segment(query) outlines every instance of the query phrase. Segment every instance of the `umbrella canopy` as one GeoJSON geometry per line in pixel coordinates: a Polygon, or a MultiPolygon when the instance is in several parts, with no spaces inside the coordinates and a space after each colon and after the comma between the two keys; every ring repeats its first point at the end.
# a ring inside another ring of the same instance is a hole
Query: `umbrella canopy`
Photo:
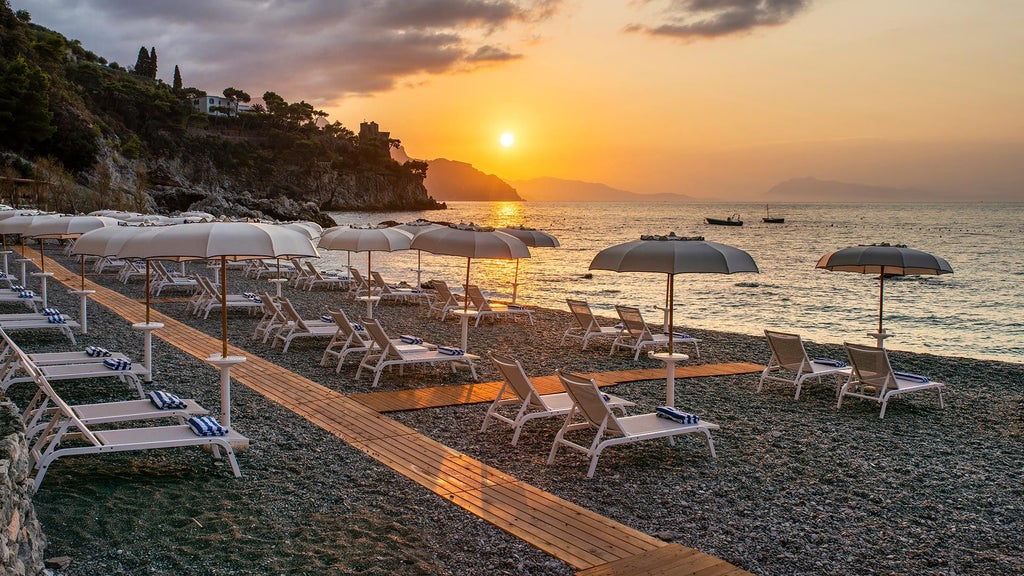
{"type": "Polygon", "coordinates": [[[409,249],[412,241],[412,235],[407,232],[390,227],[376,227],[341,226],[329,228],[324,231],[318,243],[319,247],[332,250],[344,250],[352,252],[367,252],[368,256],[367,265],[367,316],[372,317],[373,300],[370,288],[372,281],[372,251],[379,251],[389,252],[409,249]]]}
{"type": "Polygon", "coordinates": [[[298,221],[279,224],[279,225],[305,234],[313,243],[317,242],[322,235],[324,230],[323,227],[316,223],[311,221],[298,221]]]}
{"type": "MultiPolygon", "coordinates": [[[[668,274],[668,332],[673,333],[674,275],[682,273],[708,273],[729,274],[741,272],[758,272],[758,268],[752,257],[744,251],[727,245],[706,241],[701,237],[681,237],[671,233],[664,236],[642,236],[640,240],[633,241],[607,248],[597,254],[590,265],[589,269],[608,270],[619,272],[652,272],[668,274]]],[[[673,338],[669,337],[669,355],[673,354],[673,338]]]]}
{"type": "Polygon", "coordinates": [[[922,251],[908,248],[904,245],[893,245],[885,243],[849,247],[832,252],[821,257],[815,267],[832,271],[854,272],[864,274],[877,274],[879,279],[878,344],[880,348],[886,335],[883,328],[884,284],[886,276],[921,275],[937,275],[953,273],[953,269],[946,260],[922,251]]]}
{"type": "MultiPolygon", "coordinates": [[[[472,224],[461,224],[429,230],[413,239],[411,248],[429,252],[434,254],[467,257],[466,278],[466,285],[470,285],[470,267],[472,258],[495,259],[514,259],[531,257],[527,245],[514,236],[489,227],[479,227],[472,224]]],[[[468,300],[464,306],[464,310],[468,310],[468,300]]]]}
{"type": "MultiPolygon", "coordinates": [[[[33,220],[24,230],[23,235],[39,239],[41,262],[41,271],[45,273],[45,266],[44,245],[41,239],[48,238],[65,239],[76,238],[89,231],[100,228],[117,226],[121,223],[113,218],[98,216],[58,216],[60,217],[33,220]]],[[[84,272],[81,282],[84,290],[84,272]]]]}
{"type": "Polygon", "coordinates": [[[300,232],[269,224],[237,222],[212,222],[206,223],[182,224],[164,227],[148,228],[144,236],[125,244],[118,253],[119,257],[132,259],[167,260],[221,259],[222,324],[222,357],[227,357],[226,260],[234,261],[263,258],[292,257],[319,257],[316,249],[307,237],[300,232]]]}

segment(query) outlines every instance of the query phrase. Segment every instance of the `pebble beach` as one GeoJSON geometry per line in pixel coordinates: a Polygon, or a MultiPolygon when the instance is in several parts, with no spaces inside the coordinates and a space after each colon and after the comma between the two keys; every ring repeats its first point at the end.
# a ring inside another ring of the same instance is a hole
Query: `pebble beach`
{"type": "MultiPolygon", "coordinates": [[[[498,424],[479,433],[486,403],[386,414],[429,437],[541,489],[657,538],[695,548],[759,575],[836,574],[1014,575],[1024,573],[1024,366],[1020,364],[900,352],[897,339],[888,343],[893,367],[947,383],[944,410],[930,391],[893,400],[883,421],[877,404],[849,400],[837,411],[832,384],[807,386],[796,402],[791,388],[776,384],[757,394],[758,375],[685,379],[676,382],[676,405],[722,427],[714,435],[718,457],[712,460],[702,440],[684,436],[674,446],[656,440],[615,447],[603,453],[594,478],[587,480],[584,455],[562,451],[552,466],[545,461],[562,419],[540,419],[526,425],[517,447],[510,446],[511,430],[498,424]]],[[[239,455],[240,480],[201,450],[185,449],[61,459],[49,470],[34,502],[49,542],[46,557],[70,557],[68,567],[50,570],[56,576],[103,574],[288,574],[571,575],[577,570],[452,504],[267,399],[237,384],[233,389],[232,421],[252,445],[239,455]]],[[[607,343],[596,342],[583,352],[578,342],[559,343],[572,318],[566,310],[534,309],[535,325],[505,321],[470,329],[469,351],[513,353],[532,376],[550,374],[557,369],[591,372],[664,366],[622,351],[610,356],[607,343]]],[[[230,312],[230,342],[343,394],[369,392],[369,376],[357,381],[352,357],[340,373],[318,364],[327,340],[297,339],[287,354],[251,338],[258,316],[230,312]]],[[[77,347],[48,330],[12,334],[29,353],[102,346],[142,360],[142,337],[122,318],[94,303],[89,308],[89,334],[80,336],[77,347]]],[[[156,337],[154,341],[154,387],[192,398],[214,411],[219,404],[218,375],[211,367],[156,337]]],[[[416,334],[438,344],[458,344],[459,322],[431,319],[421,305],[383,304],[374,314],[391,334],[416,334]]],[[[770,354],[763,338],[711,330],[709,325],[681,327],[703,341],[701,362],[767,362],[770,354]]],[[[387,373],[375,391],[471,383],[466,372],[429,368],[387,373]]],[[[355,320],[366,308],[340,291],[284,291],[305,318],[320,316],[328,306],[341,307],[355,320]]],[[[126,385],[95,381],[59,382],[58,389],[72,404],[132,398],[126,385]]],[[[664,380],[630,383],[602,389],[636,402],[633,413],[649,412],[664,402],[664,380]]],[[[204,320],[185,316],[183,298],[155,303],[153,308],[214,336],[220,336],[220,315],[204,320]]],[[[841,340],[864,341],[862,334],[837,334],[834,342],[806,342],[809,355],[844,358],[841,340]]],[[[77,316],[78,300],[55,282],[50,285],[50,304],[77,316]]],[[[142,282],[120,283],[111,274],[89,278],[134,298],[143,299],[142,282]]],[[[228,292],[272,290],[268,283],[229,273],[228,292]]],[[[21,406],[32,396],[31,387],[21,383],[7,392],[21,406]]],[[[483,383],[500,378],[492,365],[482,360],[477,369],[483,383]]],[[[70,270],[78,270],[75,260],[56,258],[70,270]]]]}

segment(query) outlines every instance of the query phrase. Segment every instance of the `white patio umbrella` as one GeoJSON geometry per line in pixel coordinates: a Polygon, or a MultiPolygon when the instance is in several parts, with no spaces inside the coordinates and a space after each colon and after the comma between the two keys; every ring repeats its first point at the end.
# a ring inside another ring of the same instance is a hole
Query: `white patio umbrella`
{"type": "Polygon", "coordinates": [[[940,275],[954,272],[946,260],[922,251],[908,248],[904,245],[893,245],[885,243],[849,247],[832,252],[821,257],[815,267],[832,271],[842,271],[878,275],[879,289],[878,331],[874,334],[878,347],[883,347],[884,339],[890,336],[883,327],[884,281],[887,276],[922,275],[940,275]]]}
{"type": "MultiPolygon", "coordinates": [[[[435,254],[466,257],[466,276],[464,288],[470,284],[471,262],[473,258],[510,260],[530,257],[529,249],[522,241],[511,235],[489,227],[479,227],[472,224],[452,225],[427,231],[417,236],[412,242],[411,249],[422,250],[435,254]]],[[[462,347],[465,351],[468,344],[468,295],[464,300],[464,307],[461,315],[462,327],[462,347]]]]}
{"type": "Polygon", "coordinates": [[[0,221],[0,235],[13,234],[19,234],[21,237],[22,253],[21,272],[21,281],[27,288],[28,282],[26,275],[26,250],[25,241],[26,237],[24,233],[27,228],[35,222],[50,219],[54,219],[60,216],[56,214],[44,214],[40,213],[33,215],[17,215],[9,217],[0,221]]]}
{"type": "Polygon", "coordinates": [[[126,245],[118,254],[123,257],[151,260],[200,260],[220,259],[221,282],[221,319],[222,347],[220,356],[213,355],[206,360],[221,370],[221,408],[225,426],[230,427],[231,420],[230,401],[230,369],[232,365],[244,361],[244,356],[228,356],[227,309],[227,261],[284,257],[318,257],[316,249],[306,236],[296,231],[269,224],[238,222],[210,222],[204,223],[184,224],[155,228],[143,237],[126,245]]]}
{"type": "MultiPolygon", "coordinates": [[[[33,216],[41,213],[37,210],[3,209],[5,210],[0,210],[0,222],[16,216],[33,216]]],[[[3,256],[3,273],[8,275],[8,250],[6,242],[6,233],[0,233],[0,244],[2,244],[3,256]]]]}
{"type": "MultiPolygon", "coordinates": [[[[402,224],[395,225],[394,228],[402,230],[411,234],[414,238],[420,234],[433,229],[443,228],[445,226],[423,219],[419,219],[402,224]]],[[[417,273],[416,288],[422,288],[421,271],[422,273],[421,258],[422,250],[417,250],[417,273]]]]}
{"type": "MultiPolygon", "coordinates": [[[[153,233],[126,244],[118,253],[121,258],[152,260],[172,260],[219,259],[221,263],[222,297],[226,297],[226,262],[265,258],[318,256],[315,248],[306,236],[298,232],[274,225],[239,222],[209,222],[149,228],[153,233]]],[[[227,357],[227,310],[226,301],[222,301],[222,356],[227,357]]]]}
{"type": "Polygon", "coordinates": [[[386,227],[374,227],[340,226],[325,229],[318,243],[318,247],[333,250],[346,250],[350,252],[367,252],[367,274],[366,279],[368,291],[366,298],[367,316],[372,318],[373,298],[370,288],[372,284],[372,251],[379,251],[390,252],[409,249],[412,239],[412,235],[404,231],[386,227]]]}
{"type": "MultiPolygon", "coordinates": [[[[85,233],[100,228],[119,226],[120,221],[112,218],[99,216],[60,216],[55,218],[33,220],[24,231],[22,235],[40,240],[40,251],[42,263],[42,271],[45,272],[45,261],[42,239],[71,239],[78,238],[85,233]]],[[[84,290],[84,271],[82,289],[84,290]]],[[[84,269],[84,255],[82,259],[84,269]]]]}
{"type": "Polygon", "coordinates": [[[686,359],[683,355],[675,356],[673,346],[674,320],[673,316],[675,275],[683,273],[708,273],[729,274],[741,272],[758,272],[758,268],[752,257],[744,251],[727,245],[706,241],[701,237],[681,237],[672,232],[664,236],[641,236],[641,239],[610,247],[598,253],[590,264],[590,270],[609,270],[619,272],[648,272],[663,273],[667,275],[669,300],[668,305],[668,355],[651,355],[667,363],[667,401],[669,406],[674,405],[674,365],[676,361],[686,359]]]}
{"type": "MultiPolygon", "coordinates": [[[[550,234],[536,229],[520,226],[509,228],[499,228],[498,230],[507,233],[516,237],[523,241],[528,247],[556,247],[560,246],[558,239],[554,236],[550,234]]],[[[516,259],[516,265],[513,286],[513,293],[512,302],[516,303],[517,298],[518,280],[519,259],[516,259]]]]}

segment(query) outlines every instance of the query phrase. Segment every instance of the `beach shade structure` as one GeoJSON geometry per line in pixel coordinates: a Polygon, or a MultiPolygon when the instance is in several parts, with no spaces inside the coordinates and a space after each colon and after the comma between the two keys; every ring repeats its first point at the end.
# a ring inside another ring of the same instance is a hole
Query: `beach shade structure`
{"type": "MultiPolygon", "coordinates": [[[[423,219],[419,219],[402,224],[398,224],[393,227],[412,234],[413,238],[424,232],[431,230],[445,227],[444,225],[436,223],[423,219]]],[[[421,263],[421,258],[422,250],[417,250],[417,268],[416,287],[421,289],[422,285],[421,274],[422,270],[421,263]]]]}
{"type": "Polygon", "coordinates": [[[35,222],[60,217],[56,214],[46,214],[39,213],[31,215],[17,215],[9,217],[0,221],[0,236],[5,236],[8,234],[17,234],[21,236],[22,254],[21,268],[20,272],[22,285],[28,286],[28,280],[26,277],[26,263],[25,230],[35,222]]]}
{"type": "MultiPolygon", "coordinates": [[[[540,247],[559,247],[560,243],[556,237],[548,233],[535,229],[522,226],[517,227],[507,228],[498,228],[498,230],[509,234],[518,238],[531,248],[540,247]]],[[[513,284],[512,304],[516,303],[517,299],[519,259],[516,259],[516,265],[513,284]]]]}
{"type": "Polygon", "coordinates": [[[893,334],[886,332],[883,326],[884,294],[885,277],[912,275],[939,275],[953,273],[953,269],[946,260],[925,252],[909,248],[904,245],[897,245],[886,243],[862,245],[845,248],[829,253],[821,257],[815,267],[832,271],[853,272],[863,274],[878,275],[879,287],[878,327],[876,333],[868,334],[875,338],[879,348],[883,347],[884,340],[893,334]]]}
{"type": "Polygon", "coordinates": [[[674,283],[676,274],[728,274],[759,271],[753,259],[747,252],[728,245],[707,241],[702,237],[680,237],[671,232],[667,235],[643,235],[640,239],[610,247],[599,252],[588,267],[592,270],[609,270],[617,272],[642,272],[667,274],[668,288],[668,354],[658,353],[649,356],[667,363],[667,406],[674,406],[674,375],[676,362],[687,360],[688,356],[674,353],[674,322],[673,314],[674,302],[674,283]]]}
{"type": "Polygon", "coordinates": [[[24,230],[23,235],[40,240],[41,266],[43,272],[45,272],[45,263],[42,239],[75,239],[88,232],[100,228],[119,226],[120,221],[112,218],[100,216],[75,216],[63,215],[55,218],[50,218],[33,220],[24,230]]]}
{"type": "MultiPolygon", "coordinates": [[[[2,221],[15,216],[33,216],[39,214],[38,210],[5,209],[0,211],[0,221],[2,221]]],[[[8,263],[8,255],[10,251],[8,250],[6,242],[6,233],[0,233],[0,244],[2,244],[3,266],[2,272],[5,274],[9,274],[8,263]]]]}
{"type": "Polygon", "coordinates": [[[152,260],[219,260],[221,284],[221,355],[212,355],[206,361],[221,370],[221,408],[225,427],[230,426],[230,367],[245,360],[243,356],[228,356],[227,307],[227,261],[285,257],[319,257],[316,248],[303,233],[270,224],[239,222],[208,222],[150,228],[151,232],[126,244],[119,253],[121,258],[152,260]]]}
{"type": "MultiPolygon", "coordinates": [[[[58,239],[63,240],[79,238],[83,234],[96,229],[108,227],[118,227],[120,222],[115,219],[99,216],[62,216],[55,218],[35,221],[26,228],[24,235],[39,240],[40,249],[42,280],[45,287],[45,259],[43,239],[58,239]]],[[[93,292],[85,290],[84,265],[85,255],[81,256],[82,273],[80,289],[77,293],[82,297],[80,301],[82,333],[87,335],[87,296],[93,292]]],[[[44,307],[46,303],[45,289],[44,291],[44,307]]]]}
{"type": "MultiPolygon", "coordinates": [[[[462,257],[466,258],[466,275],[464,289],[470,284],[471,262],[473,258],[514,260],[530,257],[529,248],[518,238],[490,227],[482,227],[471,224],[452,225],[427,231],[420,234],[412,241],[412,249],[421,250],[434,254],[462,257]]],[[[464,299],[463,309],[461,313],[462,331],[462,349],[466,350],[468,343],[468,332],[469,300],[468,295],[464,299]]]]}
{"type": "MultiPolygon", "coordinates": [[[[316,245],[323,233],[323,227],[316,223],[311,221],[296,221],[278,224],[276,224],[282,227],[293,230],[306,235],[313,244],[316,245]]],[[[282,284],[287,281],[281,277],[281,259],[277,257],[276,262],[277,273],[276,278],[270,281],[276,283],[276,295],[280,298],[282,284]]]]}
{"type": "Polygon", "coordinates": [[[372,252],[377,251],[390,252],[409,249],[413,238],[408,232],[385,226],[340,226],[325,229],[318,243],[318,247],[330,250],[345,250],[351,252],[367,252],[367,293],[365,297],[367,309],[367,317],[372,318],[372,311],[375,298],[372,293],[372,252]]]}

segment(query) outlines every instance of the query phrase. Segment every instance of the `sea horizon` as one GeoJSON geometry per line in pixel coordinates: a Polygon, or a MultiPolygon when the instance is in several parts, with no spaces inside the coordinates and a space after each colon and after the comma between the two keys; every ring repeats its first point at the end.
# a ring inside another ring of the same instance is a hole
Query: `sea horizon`
{"type": "MultiPolygon", "coordinates": [[[[826,271],[813,267],[822,255],[852,245],[889,242],[931,253],[950,261],[954,274],[898,277],[886,282],[883,327],[894,335],[885,344],[891,349],[1019,363],[1024,350],[1024,323],[1012,319],[1024,317],[1024,305],[1014,294],[1024,270],[1024,259],[1004,247],[1016,244],[1024,231],[1024,203],[770,203],[771,215],[786,218],[782,224],[761,223],[766,203],[712,202],[450,202],[444,211],[378,212],[330,212],[340,226],[423,219],[501,227],[522,225],[550,232],[560,240],[561,247],[531,249],[532,257],[520,261],[516,302],[565,310],[565,298],[585,298],[598,315],[615,318],[614,304],[640,305],[648,323],[661,325],[665,294],[665,275],[589,271],[589,262],[599,250],[649,234],[697,235],[750,252],[761,270],[758,274],[676,276],[675,324],[694,331],[703,328],[756,335],[770,329],[801,333],[805,338],[824,343],[875,342],[866,335],[877,330],[878,276],[826,271]],[[727,216],[738,212],[746,222],[740,227],[706,225],[702,218],[727,216]]],[[[470,282],[481,285],[488,296],[507,301],[513,297],[514,261],[473,260],[470,282]]],[[[464,283],[465,260],[422,253],[420,282],[439,277],[455,287],[464,283]]],[[[416,282],[416,252],[374,254],[373,265],[390,281],[416,282]]],[[[366,256],[322,250],[325,261],[338,265],[366,266],[366,256]]]]}

